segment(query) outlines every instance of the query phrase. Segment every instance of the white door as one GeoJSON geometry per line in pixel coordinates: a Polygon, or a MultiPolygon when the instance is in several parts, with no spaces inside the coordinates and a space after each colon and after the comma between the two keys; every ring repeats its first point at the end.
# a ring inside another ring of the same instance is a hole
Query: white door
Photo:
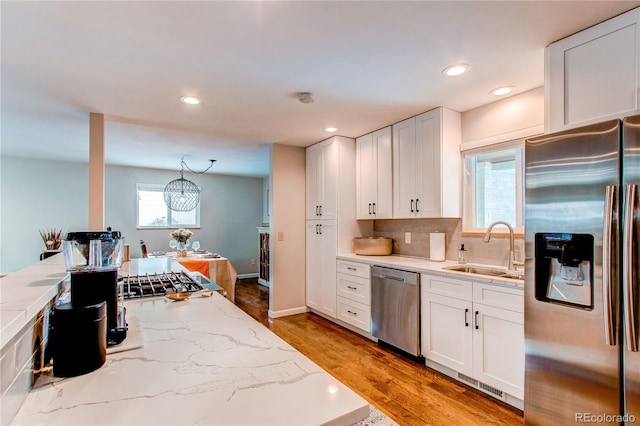
{"type": "Polygon", "coordinates": [[[473,332],[474,352],[474,377],[480,381],[504,391],[520,399],[524,399],[524,376],[525,372],[524,361],[524,314],[519,312],[511,311],[481,304],[473,304],[474,328],[473,332]]]}
{"type": "Polygon", "coordinates": [[[339,152],[338,140],[335,138],[325,143],[321,144],[322,155],[321,166],[321,180],[320,212],[319,219],[337,219],[337,206],[338,166],[338,150],[339,152]]]}
{"type": "Polygon", "coordinates": [[[319,231],[319,225],[318,221],[306,221],[306,304],[311,308],[320,310],[322,303],[322,263],[318,261],[322,255],[322,237],[319,231]]]}
{"type": "Polygon", "coordinates": [[[416,186],[416,143],[415,118],[412,118],[393,125],[393,218],[411,218],[416,216],[415,210],[416,186]]]}
{"type": "Polygon", "coordinates": [[[470,376],[473,374],[473,357],[472,302],[430,293],[422,292],[421,323],[421,345],[422,355],[427,359],[438,363],[470,376]]]}
{"type": "Polygon", "coordinates": [[[376,219],[391,219],[393,216],[393,199],[392,182],[393,178],[392,171],[392,147],[391,126],[375,131],[372,136],[373,142],[374,156],[373,171],[376,175],[375,184],[375,188],[371,189],[375,191],[375,198],[374,215],[376,219]]]}
{"type": "Polygon", "coordinates": [[[319,215],[320,196],[322,176],[321,173],[322,150],[317,146],[313,146],[306,149],[306,219],[317,219],[319,215]]]}
{"type": "Polygon", "coordinates": [[[318,221],[307,221],[306,228],[307,247],[306,258],[306,302],[308,306],[332,317],[336,317],[336,264],[337,230],[335,220],[320,220],[318,221]]]}
{"type": "Polygon", "coordinates": [[[373,218],[373,206],[376,196],[376,186],[377,174],[375,169],[376,159],[376,150],[374,149],[373,134],[368,134],[356,139],[356,175],[357,219],[369,219],[373,218]]]}
{"type": "Polygon", "coordinates": [[[640,113],[640,69],[637,64],[640,59],[640,10],[635,9],[551,44],[546,50],[545,109],[545,132],[549,133],[582,125],[640,113]]]}
{"type": "Polygon", "coordinates": [[[416,198],[418,199],[416,209],[416,217],[442,217],[441,192],[441,152],[440,148],[441,140],[441,108],[416,116],[416,198]]]}

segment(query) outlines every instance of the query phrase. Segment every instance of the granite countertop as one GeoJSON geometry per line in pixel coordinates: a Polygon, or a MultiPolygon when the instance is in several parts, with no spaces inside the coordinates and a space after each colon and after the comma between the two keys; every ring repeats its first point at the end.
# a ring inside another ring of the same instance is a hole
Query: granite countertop
{"type": "Polygon", "coordinates": [[[471,280],[475,282],[487,283],[524,289],[524,280],[493,276],[446,270],[445,268],[453,266],[476,266],[482,268],[497,269],[506,272],[506,268],[489,265],[468,264],[460,265],[454,261],[443,261],[441,262],[433,261],[423,258],[396,255],[382,256],[367,256],[348,253],[350,254],[340,254],[336,257],[338,259],[394,268],[396,268],[423,273],[435,274],[452,278],[471,280]]]}
{"type": "MultiPolygon", "coordinates": [[[[350,425],[369,416],[369,406],[367,402],[219,294],[215,293],[210,297],[195,297],[186,301],[174,302],[162,297],[126,301],[127,319],[130,325],[130,335],[138,335],[141,346],[132,345],[133,349],[108,354],[106,364],[92,373],[72,378],[41,376],[23,404],[12,424],[17,425],[45,424],[50,425],[94,424],[167,425],[301,425],[309,424],[350,425]]],[[[130,264],[128,268],[147,268],[149,264],[130,264]]]]}

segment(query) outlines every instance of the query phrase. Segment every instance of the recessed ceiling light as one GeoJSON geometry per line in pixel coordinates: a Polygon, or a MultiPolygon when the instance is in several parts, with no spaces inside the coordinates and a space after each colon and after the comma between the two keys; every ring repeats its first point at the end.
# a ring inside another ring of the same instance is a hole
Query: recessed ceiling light
{"type": "Polygon", "coordinates": [[[500,87],[490,91],[490,94],[497,96],[502,96],[508,94],[512,92],[514,88],[513,86],[503,86],[505,87],[500,87]]]}
{"type": "Polygon", "coordinates": [[[443,74],[449,76],[457,76],[463,74],[469,67],[468,65],[464,64],[455,64],[449,66],[443,70],[443,74]]]}
{"type": "Polygon", "coordinates": [[[327,132],[336,132],[337,130],[337,128],[332,127],[328,127],[324,130],[327,132]]]}
{"type": "Polygon", "coordinates": [[[192,105],[196,105],[200,103],[200,100],[194,97],[190,96],[182,96],[180,99],[181,102],[184,103],[192,105]]]}

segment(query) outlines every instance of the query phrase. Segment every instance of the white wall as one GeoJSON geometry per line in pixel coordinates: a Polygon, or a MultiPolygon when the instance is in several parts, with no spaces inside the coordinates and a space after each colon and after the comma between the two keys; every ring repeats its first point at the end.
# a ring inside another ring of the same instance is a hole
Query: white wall
{"type": "MultiPolygon", "coordinates": [[[[0,272],[13,272],[37,261],[44,247],[38,229],[63,228],[64,232],[88,230],[88,164],[9,157],[1,157],[0,188],[0,272]]],[[[186,176],[203,188],[201,211],[201,228],[193,229],[194,235],[201,243],[204,248],[229,258],[240,275],[258,272],[258,235],[256,227],[262,225],[262,179],[209,174],[186,176]],[[251,266],[251,259],[256,259],[256,264],[251,266]]],[[[169,250],[169,229],[153,230],[136,230],[136,183],[149,183],[164,184],[180,176],[177,171],[111,166],[105,166],[105,225],[122,233],[131,248],[131,257],[140,257],[139,239],[145,240],[150,251],[169,250]]]]}
{"type": "Polygon", "coordinates": [[[462,139],[461,150],[471,149],[480,146],[523,138],[544,132],[544,86],[536,88],[462,113],[462,139]]]}
{"type": "Polygon", "coordinates": [[[275,317],[306,311],[306,301],[305,294],[306,290],[305,241],[305,203],[306,157],[304,148],[273,144],[271,150],[271,208],[272,214],[270,224],[270,255],[271,259],[270,278],[270,316],[275,317]],[[282,241],[277,237],[282,232],[282,241]]]}
{"type": "Polygon", "coordinates": [[[3,156],[0,159],[0,272],[4,273],[16,271],[38,261],[40,253],[46,248],[39,234],[39,230],[47,230],[51,228],[63,228],[63,232],[88,229],[88,163],[82,163],[42,160],[3,156]]]}

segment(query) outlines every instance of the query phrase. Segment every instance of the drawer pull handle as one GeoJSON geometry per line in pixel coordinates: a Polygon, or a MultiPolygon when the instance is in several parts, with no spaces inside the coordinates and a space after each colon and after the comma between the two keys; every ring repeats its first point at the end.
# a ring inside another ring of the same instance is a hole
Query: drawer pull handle
{"type": "Polygon", "coordinates": [[[347,267],[348,270],[353,271],[357,271],[357,268],[351,267],[347,267]]]}
{"type": "Polygon", "coordinates": [[[347,288],[353,290],[357,290],[357,288],[352,286],[347,286],[347,288]]]}
{"type": "Polygon", "coordinates": [[[357,313],[355,312],[353,312],[349,310],[346,311],[349,313],[349,314],[357,316],[357,313]]]}

